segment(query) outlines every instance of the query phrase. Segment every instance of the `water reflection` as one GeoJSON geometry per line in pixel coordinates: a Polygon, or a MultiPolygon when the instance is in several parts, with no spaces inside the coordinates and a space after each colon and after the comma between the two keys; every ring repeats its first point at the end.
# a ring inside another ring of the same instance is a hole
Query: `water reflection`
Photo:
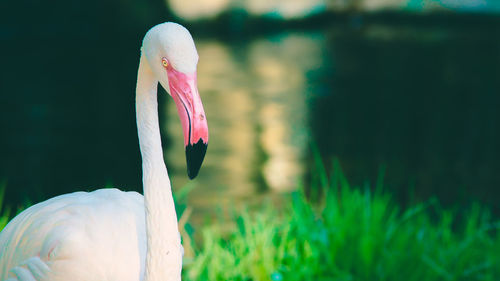
{"type": "MultiPolygon", "coordinates": [[[[336,25],[321,32],[285,33],[233,42],[202,39],[196,42],[201,58],[198,71],[199,85],[209,122],[210,138],[207,158],[189,198],[198,219],[220,206],[257,204],[264,199],[295,188],[295,182],[309,171],[310,156],[307,143],[313,139],[327,165],[332,157],[338,156],[348,179],[357,186],[367,180],[374,182],[380,165],[387,165],[386,187],[401,201],[413,198],[425,199],[434,195],[447,205],[464,204],[473,200],[480,200],[500,213],[496,200],[500,183],[499,112],[500,39],[497,35],[498,26],[460,27],[429,27],[372,25],[350,29],[336,25]]],[[[10,44],[26,55],[21,62],[14,55],[5,59],[4,83],[0,83],[0,131],[5,133],[0,139],[0,180],[7,180],[6,203],[16,206],[28,197],[34,203],[62,193],[100,188],[109,183],[120,188],[141,191],[141,170],[135,123],[134,92],[140,41],[124,36],[119,61],[109,60],[110,55],[118,52],[114,41],[106,41],[101,38],[75,38],[65,41],[41,41],[37,48],[17,42],[10,44]],[[25,80],[24,68],[32,57],[37,57],[37,65],[46,70],[25,80]],[[80,58],[78,67],[71,72],[65,71],[72,56],[80,58]]],[[[170,98],[160,94],[160,109],[166,161],[175,188],[185,186],[187,179],[180,123],[170,98]]]]}
{"type": "MultiPolygon", "coordinates": [[[[307,109],[306,100],[309,89],[306,82],[308,72],[321,66],[324,41],[323,36],[314,34],[283,34],[272,38],[255,40],[244,46],[234,46],[210,40],[196,42],[201,60],[198,67],[199,87],[209,122],[210,134],[209,148],[204,166],[198,178],[198,188],[191,193],[190,202],[195,208],[210,208],[215,204],[233,204],[244,199],[256,199],[263,189],[268,189],[271,193],[288,191],[294,188],[298,179],[303,177],[305,152],[309,134],[307,127],[307,109]]],[[[184,153],[178,148],[182,146],[181,130],[173,103],[168,100],[166,106],[168,107],[165,128],[171,144],[165,153],[173,180],[174,186],[183,186],[186,182],[184,153]]]]}
{"type": "Polygon", "coordinates": [[[265,15],[279,17],[289,19],[303,17],[307,15],[325,11],[327,6],[327,0],[296,0],[292,1],[282,0],[262,0],[244,1],[222,0],[199,0],[193,1],[171,0],[168,2],[171,9],[180,17],[186,19],[212,18],[222,13],[232,9],[247,12],[254,15],[265,15]]]}
{"type": "Polygon", "coordinates": [[[230,0],[201,0],[193,1],[173,0],[169,0],[168,4],[173,11],[178,15],[185,19],[189,19],[206,18],[214,17],[230,6],[230,0]]]}

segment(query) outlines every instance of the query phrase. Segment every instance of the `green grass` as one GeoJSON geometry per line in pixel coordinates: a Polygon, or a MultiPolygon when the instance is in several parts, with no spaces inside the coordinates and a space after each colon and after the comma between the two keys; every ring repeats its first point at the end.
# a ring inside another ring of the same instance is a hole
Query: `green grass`
{"type": "MultiPolygon", "coordinates": [[[[186,259],[183,274],[184,280],[316,280],[419,280],[500,280],[500,222],[492,222],[487,211],[476,205],[459,215],[441,208],[435,199],[424,202],[405,210],[401,209],[388,193],[383,191],[383,179],[379,180],[372,194],[369,188],[356,188],[350,187],[336,162],[333,171],[328,177],[319,161],[310,186],[310,191],[307,197],[302,186],[278,209],[270,203],[260,210],[251,212],[241,211],[235,214],[231,229],[226,223],[206,225],[198,230],[202,236],[200,246],[196,247],[184,228],[188,216],[183,215],[187,210],[184,204],[177,206],[180,214],[184,245],[192,259],[186,259]]],[[[177,193],[177,201],[184,201],[192,185],[177,193]]],[[[9,211],[0,215],[0,231],[9,219],[9,211]]],[[[0,207],[3,201],[4,187],[0,186],[0,207]]]]}
{"type": "Polygon", "coordinates": [[[234,216],[234,227],[228,230],[216,224],[201,228],[202,239],[201,246],[195,253],[193,260],[185,263],[184,280],[409,280],[500,280],[500,223],[491,223],[488,212],[475,205],[462,216],[440,208],[435,199],[414,206],[402,211],[387,192],[383,192],[381,180],[373,193],[369,189],[351,188],[343,176],[337,163],[329,178],[320,166],[311,187],[317,192],[306,198],[302,187],[292,195],[284,208],[277,210],[270,203],[262,210],[251,213],[244,211],[234,216]],[[311,203],[311,196],[316,199],[311,203]]]}
{"type": "MultiPolygon", "coordinates": [[[[4,208],[6,209],[0,213],[0,231],[5,227],[9,220],[10,215],[10,211],[8,208],[4,208]]],[[[4,201],[5,187],[5,183],[0,183],[0,211],[2,208],[2,204],[4,201]]]]}

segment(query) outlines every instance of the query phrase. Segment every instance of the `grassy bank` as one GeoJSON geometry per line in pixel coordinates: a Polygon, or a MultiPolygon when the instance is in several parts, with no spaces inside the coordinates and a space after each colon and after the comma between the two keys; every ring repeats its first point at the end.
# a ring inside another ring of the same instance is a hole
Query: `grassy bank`
{"type": "MultiPolygon", "coordinates": [[[[0,231],[4,228],[7,223],[8,223],[10,215],[10,211],[7,209],[6,209],[0,213],[0,231]]],[[[2,208],[4,200],[5,189],[5,185],[4,183],[0,183],[0,210],[2,210],[2,208]]]]}
{"type": "MultiPolygon", "coordinates": [[[[263,209],[253,212],[242,211],[235,213],[231,229],[216,223],[195,230],[203,236],[198,246],[183,232],[185,248],[189,250],[184,265],[183,280],[406,280],[410,281],[441,280],[500,280],[500,222],[491,221],[487,211],[476,205],[459,216],[455,213],[441,208],[435,200],[418,204],[403,211],[383,188],[383,181],[379,181],[374,189],[350,187],[336,163],[333,172],[328,177],[319,164],[310,185],[307,197],[304,192],[305,188],[299,186],[299,191],[291,194],[286,204],[278,209],[271,202],[263,209]]],[[[0,231],[7,222],[9,213],[0,214],[0,231]]],[[[183,201],[190,188],[177,194],[178,201],[183,201]]],[[[181,215],[181,227],[186,226],[185,216],[181,215]]],[[[181,205],[178,211],[184,214],[185,206],[181,205]]],[[[3,193],[0,188],[0,205],[3,193]]]]}
{"type": "Polygon", "coordinates": [[[500,280],[500,223],[491,221],[487,212],[476,205],[467,211],[461,220],[454,212],[441,209],[436,201],[422,203],[402,211],[384,190],[380,181],[373,194],[370,189],[351,188],[343,176],[337,164],[334,171],[329,178],[322,170],[317,173],[311,188],[316,191],[314,204],[300,191],[291,195],[289,202],[283,209],[277,210],[270,204],[262,210],[251,214],[244,212],[235,215],[233,228],[229,230],[216,224],[201,228],[203,240],[193,260],[185,262],[184,279],[189,280],[419,280],[500,280]]]}

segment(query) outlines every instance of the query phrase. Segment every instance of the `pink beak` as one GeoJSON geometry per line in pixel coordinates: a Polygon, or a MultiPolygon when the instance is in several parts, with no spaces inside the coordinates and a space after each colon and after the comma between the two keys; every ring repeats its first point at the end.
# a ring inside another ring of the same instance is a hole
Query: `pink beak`
{"type": "Polygon", "coordinates": [[[187,168],[187,172],[190,180],[197,176],[205,155],[208,143],[208,128],[206,118],[201,99],[198,92],[197,85],[197,77],[196,72],[189,75],[175,70],[170,63],[166,68],[167,70],[170,92],[175,102],[182,126],[184,134],[184,142],[186,154],[187,168]]]}

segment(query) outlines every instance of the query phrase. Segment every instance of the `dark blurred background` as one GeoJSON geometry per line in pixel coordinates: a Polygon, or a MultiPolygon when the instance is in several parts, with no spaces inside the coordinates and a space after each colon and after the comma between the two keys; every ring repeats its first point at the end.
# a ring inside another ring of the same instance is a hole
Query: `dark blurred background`
{"type": "MultiPolygon", "coordinates": [[[[268,0],[166,1],[158,0],[25,1],[0,2],[0,179],[5,187],[4,207],[37,202],[62,193],[113,186],[128,190],[141,190],[140,158],[135,123],[135,84],[142,37],[151,26],[166,21],[178,21],[192,31],[200,56],[198,71],[199,87],[209,122],[210,142],[206,160],[188,202],[199,216],[230,204],[258,204],[263,198],[278,195],[296,188],[297,181],[311,177],[312,147],[317,147],[328,170],[336,156],[349,180],[354,185],[375,182],[383,169],[386,186],[402,204],[435,197],[450,208],[462,208],[477,200],[500,215],[500,148],[500,115],[500,4],[492,0],[444,0],[424,1],[402,0],[330,0],[298,1],[268,0]]],[[[168,95],[160,94],[160,119],[167,166],[175,189],[188,183],[179,120],[168,95]]]]}

